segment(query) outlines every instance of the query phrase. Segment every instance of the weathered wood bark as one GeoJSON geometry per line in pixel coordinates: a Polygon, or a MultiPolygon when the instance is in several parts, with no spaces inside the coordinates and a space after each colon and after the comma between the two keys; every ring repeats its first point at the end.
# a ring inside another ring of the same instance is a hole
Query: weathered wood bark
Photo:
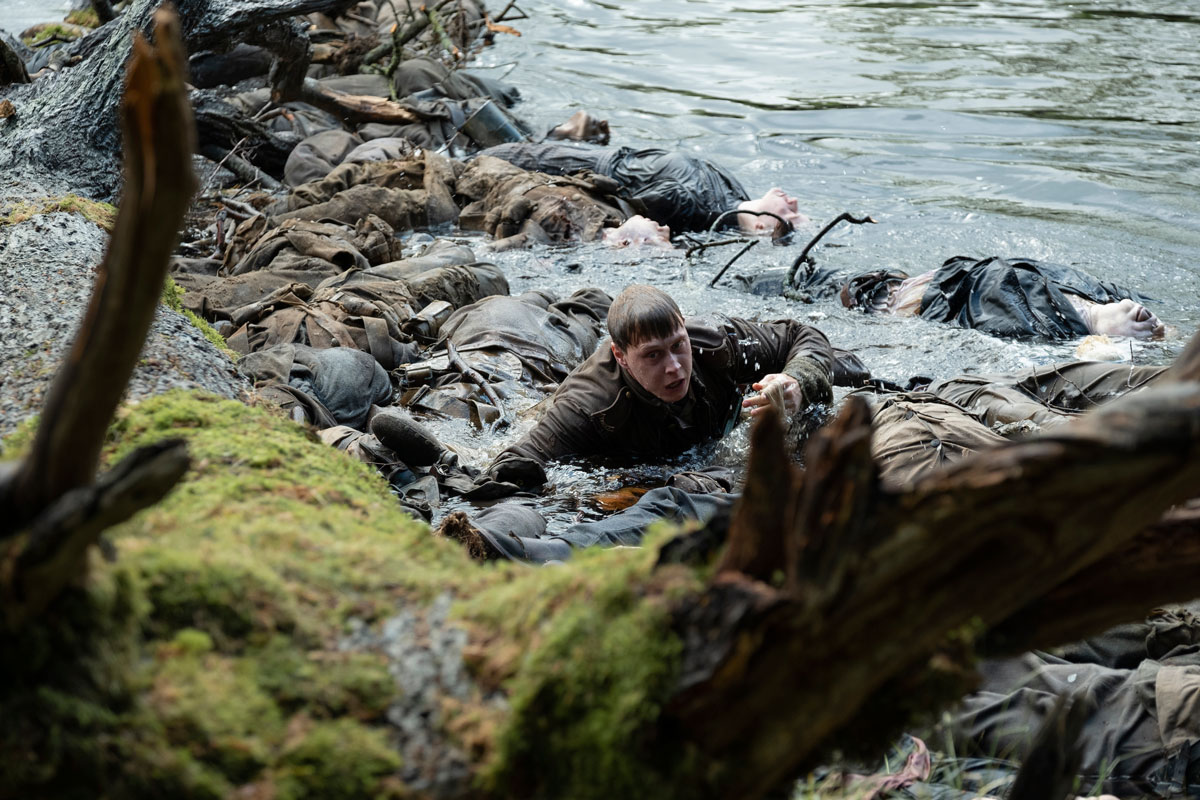
{"type": "Polygon", "coordinates": [[[174,15],[162,11],[157,16],[157,47],[135,38],[122,113],[127,155],[124,196],[107,254],[100,267],[88,309],[72,347],[47,396],[31,451],[0,486],[0,534],[11,569],[4,577],[9,601],[5,605],[10,621],[40,607],[80,571],[84,554],[101,530],[157,499],[180,477],[187,458],[174,446],[153,454],[133,455],[99,485],[86,490],[95,476],[106,431],[132,373],[159,302],[170,254],[195,185],[190,162],[194,136],[184,81],[185,60],[174,15]]]}
{"type": "Polygon", "coordinates": [[[1195,575],[1200,573],[1200,504],[1193,501],[1182,507],[1168,510],[1160,519],[1141,530],[1127,543],[1013,614],[989,631],[983,644],[987,650],[1005,653],[1048,646],[1081,638],[1118,620],[1135,621],[1156,606],[1187,599],[1190,593],[1200,594],[1195,575]]]}
{"type": "Polygon", "coordinates": [[[289,155],[300,139],[295,134],[276,132],[263,124],[244,115],[236,108],[213,91],[199,89],[191,92],[190,96],[202,153],[215,160],[232,151],[247,157],[253,164],[275,178],[281,178],[289,155]]]}
{"type": "MultiPolygon", "coordinates": [[[[756,797],[783,782],[851,722],[861,731],[885,682],[924,663],[948,633],[970,624],[991,627],[1013,617],[1035,597],[1052,596],[1056,587],[1094,597],[1098,588],[1084,572],[1115,555],[1165,509],[1200,492],[1200,383],[1183,382],[1163,385],[1103,407],[1051,435],[987,452],[925,479],[909,492],[897,495],[880,488],[868,453],[869,416],[861,400],[849,398],[839,418],[816,437],[807,457],[808,469],[786,502],[776,498],[779,519],[769,519],[769,505],[749,499],[736,514],[730,536],[730,553],[770,552],[779,546],[763,539],[785,535],[786,567],[781,586],[768,584],[761,565],[747,574],[735,568],[754,564],[754,558],[727,556],[707,595],[678,610],[677,625],[685,642],[682,679],[667,715],[712,765],[704,795],[756,797]]],[[[1083,623],[1053,628],[1040,641],[1067,632],[1073,638],[1143,614],[1152,606],[1127,599],[1094,609],[1083,623]]],[[[774,487],[788,466],[777,437],[756,435],[750,482],[774,487]],[[776,451],[765,459],[761,450],[769,444],[776,451]]],[[[1182,601],[1200,595],[1200,581],[1185,563],[1157,599],[1182,601]]],[[[1168,567],[1150,555],[1146,572],[1161,581],[1168,567]]]]}

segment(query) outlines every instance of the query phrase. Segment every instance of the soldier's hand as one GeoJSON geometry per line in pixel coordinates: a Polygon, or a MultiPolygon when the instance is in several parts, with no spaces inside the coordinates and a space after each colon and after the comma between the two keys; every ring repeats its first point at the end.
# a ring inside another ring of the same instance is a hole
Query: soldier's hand
{"type": "Polygon", "coordinates": [[[742,407],[750,409],[751,416],[761,413],[768,405],[775,404],[780,415],[785,419],[803,408],[804,402],[803,392],[798,381],[792,376],[782,373],[773,373],[764,376],[751,387],[759,393],[743,400],[742,407]]]}

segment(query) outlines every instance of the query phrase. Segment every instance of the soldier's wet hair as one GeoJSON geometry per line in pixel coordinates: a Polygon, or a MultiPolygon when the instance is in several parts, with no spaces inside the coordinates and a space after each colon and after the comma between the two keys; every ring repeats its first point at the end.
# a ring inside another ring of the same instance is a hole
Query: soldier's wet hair
{"type": "Polygon", "coordinates": [[[684,322],[684,317],[675,301],[663,291],[651,286],[635,284],[627,287],[614,299],[607,316],[607,325],[613,344],[622,351],[646,341],[671,336],[684,322]]]}

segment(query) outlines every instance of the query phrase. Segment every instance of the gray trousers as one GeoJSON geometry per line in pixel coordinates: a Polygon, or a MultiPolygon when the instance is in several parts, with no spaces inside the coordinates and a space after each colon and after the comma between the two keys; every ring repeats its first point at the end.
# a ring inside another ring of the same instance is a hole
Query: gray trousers
{"type": "Polygon", "coordinates": [[[636,504],[603,520],[573,524],[556,533],[548,533],[545,520],[534,508],[515,502],[508,502],[489,507],[471,520],[494,550],[506,558],[537,563],[566,560],[575,549],[588,547],[639,546],[650,524],[662,520],[675,523],[691,521],[708,522],[722,509],[731,505],[739,495],[726,493],[705,494],[691,493],[672,487],[662,487],[651,490],[641,497],[636,504]]]}

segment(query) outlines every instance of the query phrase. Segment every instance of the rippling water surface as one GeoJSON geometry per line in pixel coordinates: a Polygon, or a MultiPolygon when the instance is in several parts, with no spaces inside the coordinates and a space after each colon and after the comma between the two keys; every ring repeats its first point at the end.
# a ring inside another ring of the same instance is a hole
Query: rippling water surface
{"type": "MultiPolygon", "coordinates": [[[[802,197],[814,225],[844,210],[872,214],[881,225],[845,232],[820,253],[824,263],[924,271],[953,255],[1020,255],[1078,264],[1103,277],[1136,285],[1162,301],[1155,310],[1188,334],[1196,327],[1200,157],[1200,14],[1179,13],[1192,5],[1152,0],[1128,5],[1056,2],[730,2],[671,0],[656,3],[520,2],[529,19],[513,22],[523,37],[504,37],[480,59],[524,90],[523,116],[546,128],[581,106],[611,120],[615,143],[682,148],[730,165],[754,194],[777,184],[802,197]]],[[[688,294],[697,310],[709,302],[707,293],[688,294]]],[[[790,261],[782,250],[766,260],[790,261]]]]}

